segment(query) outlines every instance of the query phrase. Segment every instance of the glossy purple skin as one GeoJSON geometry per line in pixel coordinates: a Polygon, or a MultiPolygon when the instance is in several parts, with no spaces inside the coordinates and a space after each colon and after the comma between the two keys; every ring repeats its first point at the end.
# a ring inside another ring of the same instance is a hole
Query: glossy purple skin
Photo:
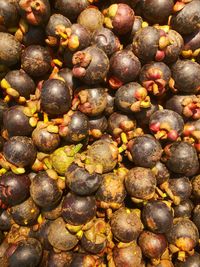
{"type": "Polygon", "coordinates": [[[95,216],[96,212],[96,205],[94,196],[78,196],[74,194],[70,193],[68,193],[64,198],[62,205],[62,216],[67,223],[74,225],[79,225],[84,224],[90,221],[95,216]]]}
{"type": "Polygon", "coordinates": [[[94,32],[92,39],[92,44],[97,46],[97,47],[101,49],[110,57],[113,53],[118,51],[120,48],[120,43],[118,39],[111,30],[103,27],[102,28],[94,32]]]}
{"type": "Polygon", "coordinates": [[[49,175],[45,172],[39,172],[34,178],[31,184],[30,189],[30,194],[34,201],[37,205],[43,208],[50,208],[59,203],[60,200],[62,196],[62,191],[58,186],[55,180],[48,176],[49,175]]]}
{"type": "Polygon", "coordinates": [[[141,6],[142,14],[146,20],[146,21],[152,23],[150,24],[154,24],[157,23],[162,25],[166,23],[169,16],[172,12],[172,9],[174,4],[173,0],[154,0],[150,1],[146,0],[142,0],[144,1],[141,1],[141,6]]]}
{"type": "Polygon", "coordinates": [[[200,84],[200,66],[198,63],[190,61],[191,60],[179,60],[171,67],[172,73],[172,78],[173,78],[175,82],[174,86],[176,90],[180,93],[189,94],[196,94],[199,92],[200,84]]]}
{"type": "Polygon", "coordinates": [[[26,174],[18,175],[11,172],[7,172],[7,173],[1,176],[0,185],[0,198],[3,203],[9,206],[13,206],[18,204],[22,202],[28,198],[30,194],[29,190],[31,182],[29,178],[26,174]]]}
{"type": "Polygon", "coordinates": [[[118,6],[117,11],[114,17],[111,18],[112,22],[113,30],[116,35],[123,35],[131,31],[134,22],[135,16],[134,18],[134,13],[133,9],[131,9],[129,5],[121,3],[119,3],[118,6]]]}
{"type": "Polygon", "coordinates": [[[34,94],[36,87],[35,83],[31,77],[22,69],[18,70],[12,70],[7,73],[5,77],[5,80],[9,83],[10,87],[16,90],[20,95],[21,96],[27,98],[25,99],[29,99],[31,94],[34,94]]]}
{"type": "Polygon", "coordinates": [[[199,168],[199,164],[196,150],[195,149],[191,144],[184,142],[175,142],[169,147],[171,156],[167,158],[166,165],[169,169],[169,170],[179,174],[183,174],[188,176],[192,176],[196,174],[198,172],[199,168]]]}
{"type": "Polygon", "coordinates": [[[155,166],[156,162],[158,162],[161,158],[162,152],[162,148],[158,140],[157,140],[150,135],[142,135],[144,136],[139,136],[135,138],[130,141],[131,143],[129,150],[132,156],[134,162],[136,166],[151,168],[155,166]]]}
{"type": "Polygon", "coordinates": [[[64,16],[60,14],[52,14],[50,18],[46,27],[46,32],[47,36],[57,37],[57,33],[56,32],[57,26],[62,26],[66,28],[70,28],[71,27],[71,23],[68,18],[67,18],[64,16]]]}
{"type": "Polygon", "coordinates": [[[110,70],[109,72],[111,77],[115,77],[120,81],[123,83],[127,83],[135,80],[137,77],[141,68],[141,64],[138,58],[129,50],[122,50],[113,54],[110,60],[110,70]]]}
{"type": "Polygon", "coordinates": [[[25,136],[13,136],[6,142],[3,148],[3,153],[6,159],[11,163],[17,166],[18,167],[22,167],[31,166],[34,162],[36,158],[37,151],[32,141],[32,139],[25,136]]]}
{"type": "Polygon", "coordinates": [[[9,136],[28,136],[32,133],[33,129],[29,123],[29,119],[23,112],[23,107],[19,106],[14,106],[5,111],[3,120],[4,126],[7,131],[9,136]]]}
{"type": "Polygon", "coordinates": [[[167,232],[171,228],[173,221],[173,214],[171,210],[164,202],[157,200],[155,201],[149,201],[144,207],[142,211],[142,220],[146,227],[151,231],[155,233],[159,233],[163,234],[167,232]]]}
{"type": "Polygon", "coordinates": [[[72,191],[73,192],[78,195],[83,196],[91,195],[95,192],[96,192],[100,185],[102,180],[102,176],[99,174],[93,173],[95,174],[90,174],[84,169],[73,163],[72,163],[67,170],[65,175],[66,179],[66,184],[72,191]]]}
{"type": "Polygon", "coordinates": [[[144,62],[146,63],[147,62],[155,60],[156,53],[158,49],[158,44],[160,37],[159,31],[156,28],[149,26],[148,27],[142,28],[136,33],[133,39],[133,43],[132,47],[134,52],[136,56],[144,62]]]}
{"type": "Polygon", "coordinates": [[[31,238],[27,238],[25,239],[20,241],[14,244],[11,244],[6,252],[8,256],[9,266],[15,267],[20,266],[32,266],[37,267],[40,262],[42,258],[42,248],[41,244],[37,239],[31,238]]]}
{"type": "Polygon", "coordinates": [[[61,115],[65,113],[69,110],[71,103],[71,97],[69,88],[66,85],[62,80],[56,79],[50,79],[46,81],[43,84],[41,92],[41,106],[44,111],[50,115],[61,115]]]}

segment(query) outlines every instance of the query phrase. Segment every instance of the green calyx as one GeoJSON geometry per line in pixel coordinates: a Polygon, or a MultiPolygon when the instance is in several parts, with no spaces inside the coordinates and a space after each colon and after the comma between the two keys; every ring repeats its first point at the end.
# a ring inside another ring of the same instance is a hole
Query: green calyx
{"type": "Polygon", "coordinates": [[[83,145],[81,144],[77,144],[79,145],[74,145],[66,146],[59,148],[53,152],[50,156],[50,161],[53,169],[60,175],[64,175],[68,167],[72,164],[74,160],[74,156],[79,152],[83,145]]]}

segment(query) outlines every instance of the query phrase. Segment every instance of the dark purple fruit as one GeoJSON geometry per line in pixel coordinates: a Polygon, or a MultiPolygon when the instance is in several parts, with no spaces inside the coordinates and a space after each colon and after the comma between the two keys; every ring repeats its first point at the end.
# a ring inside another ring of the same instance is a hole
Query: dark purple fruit
{"type": "Polygon", "coordinates": [[[85,27],[88,31],[93,32],[101,28],[102,28],[104,20],[104,16],[103,15],[95,6],[89,6],[89,7],[81,12],[77,20],[78,23],[85,27]]]}
{"type": "Polygon", "coordinates": [[[93,219],[96,213],[96,207],[95,198],[92,196],[78,196],[74,194],[70,193],[68,193],[64,198],[62,205],[62,215],[65,221],[70,224],[73,225],[79,225],[84,224],[88,222],[93,219]]]}
{"type": "Polygon", "coordinates": [[[35,77],[39,77],[44,75],[50,70],[51,64],[51,57],[50,53],[47,48],[44,47],[39,45],[31,45],[27,47],[26,47],[22,54],[21,61],[21,65],[22,69],[26,71],[29,75],[35,77]]]}
{"type": "Polygon", "coordinates": [[[74,77],[78,78],[85,83],[91,85],[100,83],[105,81],[106,76],[109,69],[109,61],[107,56],[104,52],[104,51],[94,46],[91,46],[81,51],[76,52],[73,56],[72,61],[73,65],[74,65],[73,69],[73,73],[74,77]]]}
{"type": "Polygon", "coordinates": [[[92,174],[91,174],[84,169],[73,163],[72,163],[67,170],[65,174],[66,180],[65,178],[66,184],[71,190],[73,192],[76,194],[84,196],[91,195],[98,189],[100,185],[102,180],[102,176],[101,175],[96,173],[92,174]]]}
{"type": "Polygon", "coordinates": [[[32,199],[33,198],[28,198],[28,199],[21,203],[12,207],[10,211],[12,217],[15,223],[16,223],[21,226],[27,226],[34,225],[36,222],[40,212],[39,208],[36,205],[32,199]]]}
{"type": "Polygon", "coordinates": [[[2,175],[1,177],[0,184],[0,197],[1,203],[3,203],[8,206],[13,206],[21,203],[26,200],[29,196],[29,191],[31,182],[29,178],[26,174],[18,175],[11,172],[7,172],[7,173],[2,175]]]}
{"type": "Polygon", "coordinates": [[[134,52],[142,61],[146,63],[150,61],[165,61],[166,63],[170,63],[175,62],[178,58],[182,50],[183,44],[183,39],[180,34],[175,31],[171,30],[167,32],[166,32],[158,27],[153,27],[149,26],[139,30],[135,35],[133,39],[133,47],[132,47],[134,52]]]}
{"type": "Polygon", "coordinates": [[[1,212],[0,217],[0,230],[5,231],[9,231],[11,228],[13,221],[12,223],[12,218],[10,214],[7,210],[3,210],[5,211],[1,212]]]}
{"type": "Polygon", "coordinates": [[[159,106],[157,102],[151,100],[151,106],[147,108],[143,109],[140,111],[134,114],[135,117],[139,126],[142,127],[147,127],[149,125],[149,121],[152,114],[159,110],[159,106]]]}
{"type": "Polygon", "coordinates": [[[110,207],[116,209],[117,209],[122,205],[124,200],[126,196],[126,191],[124,186],[123,179],[121,179],[121,177],[114,173],[108,173],[103,175],[103,179],[99,188],[97,191],[96,196],[97,201],[99,206],[106,209],[110,207]]]}
{"type": "Polygon", "coordinates": [[[116,37],[112,31],[106,28],[103,27],[98,30],[94,32],[92,39],[92,44],[103,50],[107,55],[109,58],[114,52],[118,52],[116,51],[120,50],[120,42],[118,38],[116,37]]]}
{"type": "Polygon", "coordinates": [[[142,109],[148,108],[151,104],[150,99],[148,95],[147,90],[138,83],[134,82],[132,82],[124,85],[120,87],[117,91],[115,95],[115,103],[118,109],[123,112],[128,113],[138,112],[142,109]]]}
{"type": "Polygon", "coordinates": [[[96,117],[93,117],[89,119],[89,135],[93,137],[98,139],[99,138],[103,135],[107,128],[108,124],[107,120],[105,116],[100,116],[96,117]]]}
{"type": "Polygon", "coordinates": [[[132,49],[132,45],[130,44],[132,41],[137,31],[139,31],[142,27],[143,23],[144,25],[145,23],[142,18],[141,16],[135,16],[135,18],[132,28],[131,32],[129,32],[125,35],[123,37],[123,41],[124,39],[126,43],[124,44],[128,44],[125,49],[130,49],[128,48],[132,49]]]}
{"type": "Polygon", "coordinates": [[[79,88],[81,89],[77,89],[74,94],[74,98],[72,102],[72,108],[74,109],[78,108],[81,112],[89,116],[97,116],[102,114],[105,109],[107,105],[107,91],[105,88],[97,87],[90,87],[92,88],[84,87],[79,88]]]}
{"type": "Polygon", "coordinates": [[[137,211],[124,208],[120,208],[120,209],[114,212],[111,218],[111,219],[110,223],[112,232],[115,238],[118,242],[122,242],[127,243],[134,241],[132,240],[137,240],[138,236],[142,232],[143,226],[139,216],[139,214],[137,214],[137,211]]]}
{"type": "Polygon", "coordinates": [[[88,253],[97,254],[101,253],[106,247],[107,243],[107,236],[106,232],[107,230],[107,226],[104,220],[102,219],[96,219],[95,221],[89,229],[85,231],[81,239],[81,245],[88,253]]]}
{"type": "Polygon", "coordinates": [[[9,136],[28,136],[32,133],[33,129],[29,122],[29,118],[23,113],[23,108],[24,107],[15,105],[11,107],[4,112],[3,122],[4,124],[4,128],[7,132],[9,136]]]}
{"type": "Polygon", "coordinates": [[[113,4],[103,11],[104,17],[105,15],[104,23],[106,27],[112,29],[116,35],[123,35],[131,31],[134,21],[134,13],[133,9],[131,9],[129,5],[121,3],[119,4],[113,4]]]}
{"type": "Polygon", "coordinates": [[[89,133],[89,122],[87,116],[81,112],[77,111],[70,111],[64,116],[64,120],[62,124],[60,125],[59,126],[59,132],[60,136],[62,136],[64,140],[70,143],[78,143],[86,138],[88,138],[87,137],[89,133]]]}
{"type": "Polygon", "coordinates": [[[178,267],[199,267],[200,265],[200,255],[196,252],[192,255],[188,256],[186,260],[184,261],[186,262],[183,262],[177,261],[175,266],[178,267]]]}
{"type": "Polygon", "coordinates": [[[191,60],[178,60],[172,67],[172,77],[174,80],[174,89],[178,91],[179,93],[190,94],[198,94],[198,93],[200,89],[200,66],[198,63],[190,61],[191,60]]]}
{"type": "Polygon", "coordinates": [[[125,186],[128,193],[131,197],[131,198],[135,199],[147,200],[152,198],[155,192],[156,184],[156,179],[151,169],[139,167],[135,167],[135,168],[130,169],[125,178],[125,186]]]}
{"type": "Polygon", "coordinates": [[[150,92],[154,95],[159,95],[157,96],[164,94],[168,88],[169,82],[171,77],[171,73],[170,69],[165,63],[161,62],[153,62],[143,66],[140,73],[140,81],[142,85],[143,86],[150,92]]]}
{"type": "Polygon", "coordinates": [[[140,248],[135,241],[134,243],[130,243],[129,246],[123,246],[125,247],[115,246],[113,249],[113,260],[116,267],[142,267],[143,265],[141,264],[142,260],[142,253],[140,248]]]}
{"type": "Polygon", "coordinates": [[[71,262],[69,267],[89,267],[100,266],[98,260],[98,258],[92,255],[85,254],[81,253],[74,253],[74,255],[71,262]]]}
{"type": "Polygon", "coordinates": [[[170,175],[170,173],[166,166],[162,162],[158,161],[155,165],[152,170],[155,176],[156,176],[157,184],[158,185],[159,185],[165,182],[169,179],[170,175]]]}
{"type": "Polygon", "coordinates": [[[156,28],[148,26],[139,30],[135,35],[133,39],[133,50],[136,56],[142,60],[142,61],[146,62],[155,60],[157,51],[158,49],[158,45],[160,37],[159,31],[156,28]]]}
{"type": "Polygon", "coordinates": [[[49,36],[55,37],[60,34],[59,33],[63,32],[63,35],[66,28],[70,28],[72,24],[71,24],[70,20],[66,17],[60,14],[53,14],[49,19],[48,23],[46,27],[46,35],[49,36]]]}
{"type": "Polygon", "coordinates": [[[62,14],[71,20],[74,21],[77,19],[78,15],[90,5],[90,2],[87,0],[73,0],[75,1],[67,0],[56,0],[55,3],[55,8],[62,14]]]}
{"type": "Polygon", "coordinates": [[[200,38],[200,30],[197,30],[197,31],[189,35],[186,35],[184,38],[184,47],[182,52],[182,56],[186,58],[193,56],[195,57],[199,55],[200,38]]]}
{"type": "Polygon", "coordinates": [[[79,86],[80,88],[80,81],[74,77],[73,76],[72,70],[67,68],[62,68],[64,69],[60,69],[58,73],[57,72],[58,77],[62,78],[66,84],[69,89],[70,89],[71,95],[73,95],[73,93],[79,86]]]}
{"type": "Polygon", "coordinates": [[[193,0],[189,1],[177,1],[173,8],[173,11],[176,12],[172,17],[170,23],[171,27],[177,31],[181,34],[190,34],[194,32],[199,28],[200,18],[200,1],[198,0],[193,0]]]}
{"type": "Polygon", "coordinates": [[[178,197],[179,201],[178,202],[186,200],[190,198],[192,191],[192,185],[188,177],[180,177],[178,176],[168,180],[168,186],[171,191],[173,195],[173,196],[178,197]]]}
{"type": "Polygon", "coordinates": [[[171,210],[164,202],[157,200],[156,201],[152,201],[147,203],[144,207],[142,211],[142,220],[145,226],[146,227],[151,231],[155,233],[158,233],[163,234],[168,232],[172,225],[173,221],[173,215],[171,210]]]}
{"type": "Polygon", "coordinates": [[[181,116],[177,113],[171,110],[163,109],[165,110],[159,110],[152,114],[150,118],[149,125],[149,127],[152,132],[156,138],[157,139],[165,140],[166,139],[173,141],[176,141],[178,137],[182,134],[184,125],[184,122],[181,116]]]}
{"type": "Polygon", "coordinates": [[[150,168],[154,167],[156,164],[161,158],[162,152],[162,148],[160,144],[155,138],[150,135],[144,135],[136,137],[128,142],[128,149],[130,153],[129,158],[133,161],[136,166],[150,168]]]}
{"type": "Polygon", "coordinates": [[[19,62],[21,54],[21,50],[22,50],[20,42],[17,41],[14,37],[14,36],[8,33],[0,32],[0,64],[2,64],[8,66],[12,66],[19,62]]]}
{"type": "Polygon", "coordinates": [[[43,84],[41,91],[41,107],[43,111],[50,115],[61,115],[65,113],[69,110],[71,103],[71,97],[69,88],[66,85],[62,80],[58,79],[50,79],[46,81],[43,84]]]}
{"type": "Polygon", "coordinates": [[[13,1],[11,0],[1,0],[0,3],[0,10],[1,24],[1,28],[0,26],[1,31],[5,31],[10,28],[15,27],[18,25],[19,19],[19,15],[17,7],[13,1]]]}
{"type": "Polygon", "coordinates": [[[6,252],[6,255],[8,259],[9,265],[10,267],[27,266],[37,267],[39,264],[42,258],[42,248],[41,244],[37,239],[31,238],[27,238],[25,239],[20,241],[16,243],[10,245],[6,252]]]}
{"type": "Polygon", "coordinates": [[[5,89],[7,93],[15,98],[22,97],[29,99],[31,94],[34,94],[36,87],[34,82],[31,78],[24,70],[20,69],[21,70],[15,70],[9,71],[1,82],[1,87],[5,89]],[[12,95],[12,91],[10,94],[9,89],[11,89],[11,88],[15,90],[15,95],[12,95]]]}
{"type": "Polygon", "coordinates": [[[106,108],[104,112],[105,116],[109,116],[110,115],[115,111],[115,107],[114,102],[115,97],[113,93],[114,92],[108,92],[107,95],[107,104],[106,108]]]}
{"type": "Polygon", "coordinates": [[[62,204],[63,196],[61,200],[61,201],[55,205],[51,207],[49,207],[42,209],[42,216],[45,217],[46,220],[54,220],[58,218],[59,217],[61,217],[62,209],[62,204]]]}
{"type": "MultiPolygon", "coordinates": [[[[193,209],[194,209],[194,206],[191,200],[188,199],[183,201],[178,205],[173,207],[174,213],[174,217],[178,218],[179,217],[185,218],[183,217],[189,218],[191,217],[193,209]]],[[[194,219],[193,217],[193,222],[195,223],[194,219]]]]}
{"type": "Polygon", "coordinates": [[[54,248],[60,251],[68,251],[74,248],[77,244],[79,240],[78,239],[75,235],[72,234],[67,230],[65,221],[64,221],[61,217],[57,219],[52,221],[49,227],[48,232],[48,238],[49,242],[53,247],[54,248]]]}
{"type": "Polygon", "coordinates": [[[190,220],[186,218],[177,218],[173,220],[173,225],[170,230],[167,234],[167,238],[169,243],[174,245],[179,248],[181,252],[182,251],[188,252],[194,249],[194,248],[198,243],[199,235],[198,230],[194,223],[190,220]]]}
{"type": "Polygon", "coordinates": [[[165,251],[167,248],[167,241],[165,235],[160,234],[156,234],[149,231],[143,231],[140,235],[138,242],[143,254],[144,255],[148,258],[153,259],[159,259],[165,251]]]}
{"type": "Polygon", "coordinates": [[[191,144],[184,142],[174,142],[174,143],[170,145],[165,148],[166,158],[166,166],[172,171],[179,174],[183,174],[187,176],[192,176],[196,174],[198,172],[199,168],[199,164],[197,154],[195,149],[191,144]]]}
{"type": "Polygon", "coordinates": [[[18,167],[24,167],[29,166],[33,164],[36,158],[36,149],[32,141],[32,139],[24,136],[13,136],[15,137],[11,137],[5,144],[3,149],[3,153],[6,159],[7,160],[18,167]]]}
{"type": "Polygon", "coordinates": [[[130,82],[135,81],[139,73],[141,68],[141,64],[138,58],[134,55],[132,51],[128,50],[124,50],[116,52],[112,55],[110,61],[109,80],[109,84],[113,89],[117,89],[124,84],[130,82]]]}
{"type": "Polygon", "coordinates": [[[73,52],[76,51],[81,50],[88,47],[90,45],[91,41],[91,36],[88,30],[83,26],[77,23],[76,24],[72,24],[72,25],[69,31],[68,37],[68,41],[67,46],[69,50],[73,52]]]}
{"type": "Polygon", "coordinates": [[[166,103],[166,108],[174,111],[178,113],[182,116],[183,116],[185,120],[190,119],[188,118],[195,119],[200,119],[200,106],[199,108],[200,99],[198,96],[194,95],[173,95],[166,103]]]}
{"type": "MultiPolygon", "coordinates": [[[[45,254],[44,250],[46,250],[48,251],[52,249],[52,247],[49,242],[48,239],[48,237],[49,227],[51,223],[50,219],[49,221],[45,220],[42,216],[42,220],[40,221],[41,216],[40,218],[39,216],[38,220],[39,224],[38,222],[37,227],[30,227],[29,237],[35,238],[39,241],[40,241],[43,248],[43,254],[44,252],[45,254]]],[[[44,254],[42,255],[45,256],[44,254]]]]}
{"type": "Polygon", "coordinates": [[[19,36],[15,35],[15,37],[19,40],[27,47],[27,46],[36,45],[45,45],[45,31],[43,27],[30,25],[29,24],[28,31],[23,34],[25,35],[19,36]]]}
{"type": "Polygon", "coordinates": [[[49,130],[48,131],[48,126],[44,124],[39,124],[39,122],[36,128],[32,133],[32,139],[34,144],[40,152],[49,153],[54,151],[59,146],[60,142],[60,138],[58,133],[54,133],[49,130]]]}
{"type": "Polygon", "coordinates": [[[8,106],[6,102],[4,102],[1,98],[0,100],[0,129],[3,125],[3,116],[4,112],[8,109],[8,106]]]}
{"type": "Polygon", "coordinates": [[[59,45],[58,40],[67,34],[66,29],[71,27],[71,23],[68,18],[60,14],[52,14],[50,18],[46,27],[46,34],[47,36],[46,43],[50,45],[51,46],[59,45]]]}
{"type": "Polygon", "coordinates": [[[166,38],[162,45],[162,38],[160,39],[159,48],[162,50],[164,46],[164,52],[165,54],[164,61],[166,64],[170,64],[178,60],[179,56],[181,53],[184,45],[184,41],[182,37],[178,32],[173,30],[169,30],[166,36],[166,38]],[[166,40],[166,45],[165,43],[166,40]]]}
{"type": "Polygon", "coordinates": [[[25,0],[19,0],[19,4],[20,12],[23,18],[25,18],[29,24],[34,25],[36,26],[45,24],[48,20],[50,16],[50,5],[49,0],[31,0],[33,1],[25,0]]]}
{"type": "Polygon", "coordinates": [[[62,194],[62,192],[59,188],[57,184],[56,180],[55,180],[49,176],[47,172],[39,172],[34,178],[31,184],[30,189],[30,194],[34,201],[37,205],[43,208],[46,208],[51,207],[55,205],[60,201],[62,194]]]}
{"type": "Polygon", "coordinates": [[[143,2],[142,0],[141,8],[142,14],[147,21],[148,22],[152,24],[162,24],[160,25],[167,23],[168,18],[172,11],[174,3],[173,0],[168,0],[160,1],[154,0],[149,2],[148,0],[144,0],[143,2]]]}

